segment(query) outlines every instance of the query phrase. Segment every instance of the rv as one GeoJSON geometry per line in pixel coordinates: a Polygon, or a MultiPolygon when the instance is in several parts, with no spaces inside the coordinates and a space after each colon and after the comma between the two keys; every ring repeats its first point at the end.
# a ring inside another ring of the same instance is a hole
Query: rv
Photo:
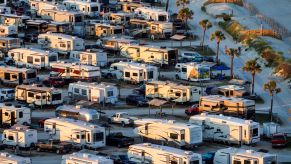
{"type": "Polygon", "coordinates": [[[83,23],[84,19],[84,15],[82,13],[70,11],[57,10],[53,9],[45,9],[40,12],[40,14],[42,19],[49,20],[57,22],[65,22],[73,24],[71,25],[76,25],[82,23],[83,23]]]}
{"type": "Polygon", "coordinates": [[[137,127],[135,130],[136,133],[141,136],[148,141],[155,143],[160,143],[173,146],[184,147],[191,147],[196,146],[202,143],[202,130],[201,126],[186,124],[188,123],[177,123],[173,120],[163,120],[165,121],[158,122],[154,121],[150,123],[146,123],[145,125],[137,127]]]}
{"type": "Polygon", "coordinates": [[[18,27],[14,25],[4,25],[0,24],[0,36],[3,37],[10,37],[8,36],[13,37],[17,37],[18,35],[18,27]]]}
{"type": "Polygon", "coordinates": [[[64,155],[62,156],[62,160],[61,164],[73,164],[71,163],[78,164],[86,164],[84,163],[91,164],[113,164],[113,160],[107,157],[92,154],[77,152],[72,153],[74,154],[64,155]]]}
{"type": "Polygon", "coordinates": [[[134,44],[138,44],[138,41],[133,39],[134,38],[122,36],[120,37],[107,37],[101,38],[101,43],[102,41],[101,45],[102,47],[108,50],[119,51],[120,51],[123,46],[126,45],[134,44]]]}
{"type": "Polygon", "coordinates": [[[134,10],[134,12],[136,15],[138,17],[142,19],[148,20],[159,21],[167,21],[165,22],[169,21],[169,15],[167,11],[161,9],[148,7],[139,7],[134,10]]]}
{"type": "Polygon", "coordinates": [[[253,150],[245,150],[245,149],[229,147],[230,148],[221,149],[216,152],[213,160],[213,164],[258,164],[277,164],[277,155],[273,154],[265,153],[261,152],[257,152],[253,150]]]}
{"type": "Polygon", "coordinates": [[[19,28],[22,29],[24,26],[25,28],[25,22],[30,19],[30,17],[22,15],[23,16],[19,16],[14,14],[0,14],[0,18],[4,25],[14,25],[19,28]]]}
{"type": "Polygon", "coordinates": [[[106,24],[104,23],[91,23],[87,26],[86,27],[86,32],[87,36],[98,37],[108,37],[116,35],[122,35],[124,32],[124,28],[122,26],[106,24]]]}
{"type": "Polygon", "coordinates": [[[25,24],[26,24],[24,33],[26,38],[30,35],[31,37],[31,39],[30,42],[33,38],[33,42],[36,39],[38,34],[47,32],[48,25],[48,21],[42,20],[27,20],[25,24]]]}
{"type": "Polygon", "coordinates": [[[200,98],[199,103],[199,111],[202,112],[216,113],[228,115],[232,115],[245,118],[252,118],[255,114],[255,102],[256,101],[247,99],[239,98],[227,97],[219,95],[211,95],[207,96],[204,96],[200,98]]]}
{"type": "Polygon", "coordinates": [[[122,11],[128,13],[133,13],[136,8],[142,7],[148,4],[144,4],[137,2],[139,3],[134,3],[126,2],[128,3],[124,2],[126,3],[121,3],[122,5],[122,11]]]}
{"type": "Polygon", "coordinates": [[[105,21],[107,21],[111,24],[117,25],[121,25],[125,26],[129,25],[129,22],[132,17],[133,19],[133,14],[131,13],[124,13],[122,12],[114,13],[108,12],[110,13],[105,13],[103,17],[105,21]]]}
{"type": "Polygon", "coordinates": [[[145,92],[145,96],[149,98],[160,98],[179,103],[194,102],[198,102],[202,93],[201,89],[200,87],[181,85],[166,81],[151,81],[153,82],[148,82],[146,85],[145,92]]]}
{"type": "Polygon", "coordinates": [[[71,34],[73,31],[73,27],[70,23],[62,22],[56,22],[52,21],[46,26],[48,26],[47,29],[47,31],[54,32],[54,33],[58,33],[71,34]]]}
{"type": "Polygon", "coordinates": [[[179,79],[191,81],[201,81],[210,80],[210,67],[209,65],[194,63],[181,63],[175,76],[176,76],[176,79],[179,79]]]}
{"type": "Polygon", "coordinates": [[[93,66],[103,67],[107,65],[107,53],[102,50],[97,50],[97,52],[83,51],[82,52],[78,51],[72,51],[69,58],[74,59],[80,62],[80,64],[88,65],[93,66]]]}
{"type": "Polygon", "coordinates": [[[70,83],[68,89],[68,93],[69,97],[80,99],[86,99],[84,100],[100,103],[108,103],[115,104],[118,100],[118,91],[117,87],[109,84],[103,83],[97,84],[95,83],[81,82],[80,81],[75,83],[70,83]]]}
{"type": "Polygon", "coordinates": [[[141,61],[146,63],[150,63],[158,65],[163,66],[175,65],[177,61],[177,50],[169,48],[152,46],[146,45],[123,45],[120,49],[120,54],[125,57],[129,58],[135,61],[141,61]]]}
{"type": "Polygon", "coordinates": [[[31,9],[32,14],[37,14],[35,15],[41,16],[41,12],[44,10],[49,9],[54,9],[54,10],[58,9],[58,7],[57,3],[53,2],[46,1],[36,0],[29,0],[29,4],[31,9]]]}
{"type": "Polygon", "coordinates": [[[58,60],[58,54],[54,52],[46,51],[40,49],[24,48],[16,48],[18,49],[13,49],[8,52],[8,58],[13,61],[16,65],[23,65],[29,68],[44,69],[50,68],[50,63],[58,60]]]}
{"type": "Polygon", "coordinates": [[[95,149],[103,147],[106,145],[105,128],[103,127],[99,127],[99,126],[88,123],[82,121],[65,118],[53,118],[45,120],[44,127],[44,131],[50,135],[53,139],[57,139],[61,141],[65,141],[69,142],[92,149],[95,149]]]}
{"type": "Polygon", "coordinates": [[[3,152],[1,153],[0,154],[0,161],[1,161],[8,164],[31,164],[31,159],[27,157],[23,157],[14,155],[4,152],[3,152]]]}
{"type": "Polygon", "coordinates": [[[200,154],[197,154],[192,152],[166,146],[162,146],[148,143],[144,143],[140,144],[137,144],[129,146],[128,151],[128,155],[129,161],[131,161],[140,164],[202,164],[202,158],[200,154]]]}
{"type": "Polygon", "coordinates": [[[3,86],[0,90],[0,102],[8,101],[10,100],[14,100],[15,95],[15,91],[14,88],[10,89],[11,88],[3,88],[3,86]]]}
{"type": "Polygon", "coordinates": [[[189,121],[189,123],[201,126],[203,127],[203,138],[204,140],[213,141],[221,141],[228,144],[239,144],[237,145],[245,144],[255,144],[260,141],[260,124],[251,120],[246,120],[238,118],[220,115],[213,115],[205,113],[200,114],[202,115],[196,115],[191,117],[189,121]]]}
{"type": "Polygon", "coordinates": [[[15,96],[15,100],[20,101],[24,101],[24,102],[38,106],[49,105],[59,105],[63,103],[62,92],[62,90],[59,90],[54,88],[44,87],[33,84],[34,85],[19,85],[16,87],[15,96]]]}
{"type": "Polygon", "coordinates": [[[0,66],[0,82],[5,85],[14,86],[25,83],[28,84],[30,84],[36,82],[37,78],[37,73],[35,69],[18,68],[14,67],[6,66],[0,66]]]}
{"type": "Polygon", "coordinates": [[[216,89],[217,90],[217,94],[227,97],[230,97],[241,98],[250,96],[250,94],[247,88],[243,86],[235,85],[223,85],[225,86],[221,86],[216,89]]]}
{"type": "Polygon", "coordinates": [[[72,10],[80,12],[87,16],[92,17],[97,17],[101,11],[101,3],[99,1],[95,0],[90,0],[86,1],[80,0],[64,0],[63,3],[67,10],[72,10]]]}
{"type": "Polygon", "coordinates": [[[85,65],[77,63],[72,63],[58,62],[54,62],[56,63],[51,63],[51,71],[53,71],[59,73],[59,77],[60,76],[67,79],[75,79],[80,80],[91,81],[98,80],[101,76],[100,67],[85,65]]]}
{"type": "Polygon", "coordinates": [[[27,126],[19,125],[15,125],[9,129],[5,129],[3,132],[3,136],[2,141],[5,146],[12,147],[18,147],[23,149],[34,148],[37,142],[38,142],[37,131],[38,130],[33,129],[29,129],[29,127],[27,126]]]}
{"type": "Polygon", "coordinates": [[[31,109],[20,105],[13,105],[9,103],[0,103],[1,121],[1,125],[6,127],[7,126],[9,127],[14,125],[17,124],[26,125],[30,125],[31,123],[31,109]]]}
{"type": "Polygon", "coordinates": [[[9,51],[10,49],[19,48],[21,46],[20,43],[20,39],[18,38],[4,37],[0,37],[0,51],[1,51],[5,53],[9,51]]]}

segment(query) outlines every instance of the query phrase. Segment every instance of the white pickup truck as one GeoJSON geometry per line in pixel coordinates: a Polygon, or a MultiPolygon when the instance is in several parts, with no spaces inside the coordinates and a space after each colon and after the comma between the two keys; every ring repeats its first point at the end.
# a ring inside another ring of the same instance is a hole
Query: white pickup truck
{"type": "Polygon", "coordinates": [[[130,117],[126,112],[119,112],[115,114],[110,118],[109,117],[109,122],[112,123],[121,124],[123,127],[128,126],[133,126],[134,124],[134,120],[138,119],[134,117],[130,117]]]}
{"type": "Polygon", "coordinates": [[[15,96],[15,90],[13,89],[5,88],[1,88],[0,91],[0,102],[3,102],[9,100],[14,100],[15,96]]]}

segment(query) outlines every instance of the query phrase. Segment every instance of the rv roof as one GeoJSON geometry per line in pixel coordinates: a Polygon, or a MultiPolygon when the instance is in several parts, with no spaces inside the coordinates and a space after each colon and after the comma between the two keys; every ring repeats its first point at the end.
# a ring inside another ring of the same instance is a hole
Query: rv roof
{"type": "Polygon", "coordinates": [[[159,121],[154,121],[151,123],[157,124],[161,124],[163,127],[163,125],[166,126],[166,125],[171,126],[172,129],[179,129],[179,130],[187,128],[192,128],[196,127],[198,128],[202,127],[197,125],[186,123],[177,122],[174,120],[163,120],[159,121]]]}
{"type": "Polygon", "coordinates": [[[31,54],[31,55],[46,56],[50,54],[50,53],[51,52],[40,49],[32,48],[17,48],[15,49],[9,50],[9,52],[30,52],[31,54]]]}
{"type": "Polygon", "coordinates": [[[196,67],[206,67],[210,68],[210,66],[202,63],[190,62],[188,63],[183,63],[181,64],[185,66],[196,67]]]}
{"type": "Polygon", "coordinates": [[[97,2],[92,2],[77,0],[65,0],[62,2],[73,2],[77,4],[90,5],[91,6],[95,5],[99,5],[99,3],[97,2]]]}
{"type": "Polygon", "coordinates": [[[100,26],[111,28],[124,28],[121,26],[117,25],[113,25],[106,23],[94,23],[96,22],[90,24],[95,24],[93,25],[97,26],[95,25],[100,26]]]}
{"type": "Polygon", "coordinates": [[[95,161],[99,163],[103,163],[109,161],[111,161],[111,159],[107,157],[103,156],[96,155],[87,153],[75,152],[73,154],[65,155],[64,154],[63,159],[69,159],[77,161],[80,161],[80,159],[83,161],[87,161],[87,162],[91,161],[91,162],[95,161]]]}
{"type": "Polygon", "coordinates": [[[187,89],[192,88],[195,86],[190,86],[182,85],[168,81],[153,81],[146,83],[148,84],[165,85],[170,86],[177,89],[187,89]]]}
{"type": "Polygon", "coordinates": [[[207,96],[203,96],[200,98],[206,101],[213,101],[217,102],[226,101],[234,103],[237,102],[254,102],[254,104],[255,104],[254,100],[245,99],[243,98],[227,97],[220,95],[211,95],[207,96]]]}
{"type": "Polygon", "coordinates": [[[82,39],[71,35],[61,34],[63,33],[58,33],[46,32],[48,33],[40,34],[39,33],[39,37],[49,35],[47,36],[60,37],[64,39],[82,39]]]}
{"type": "Polygon", "coordinates": [[[68,68],[66,67],[70,68],[77,69],[82,69],[87,71],[100,70],[100,67],[93,66],[80,64],[81,63],[69,63],[61,62],[57,61],[59,62],[54,62],[50,64],[51,67],[60,68],[68,68]]]}
{"type": "Polygon", "coordinates": [[[62,105],[64,106],[59,106],[56,110],[71,111],[80,113],[85,114],[97,114],[98,112],[94,109],[84,108],[80,106],[66,105],[62,105]]]}
{"type": "Polygon", "coordinates": [[[0,108],[3,109],[12,111],[16,111],[20,109],[29,110],[31,109],[26,107],[25,106],[17,105],[12,105],[11,103],[11,106],[5,105],[5,103],[0,103],[0,108]]]}
{"type": "Polygon", "coordinates": [[[15,18],[24,18],[28,19],[31,17],[23,15],[19,16],[15,14],[0,14],[0,16],[8,17],[15,18]]]}
{"type": "Polygon", "coordinates": [[[121,42],[136,42],[136,40],[133,40],[133,38],[129,36],[121,36],[119,37],[105,37],[100,39],[105,40],[107,40],[121,42]]]}
{"type": "Polygon", "coordinates": [[[237,155],[251,157],[258,157],[260,158],[264,157],[277,156],[274,154],[259,152],[253,150],[249,150],[238,148],[231,147],[227,148],[218,150],[219,152],[223,152],[235,155],[237,155]]]}
{"type": "Polygon", "coordinates": [[[51,21],[49,24],[64,25],[70,25],[70,23],[68,22],[59,22],[51,21]]]}
{"type": "Polygon", "coordinates": [[[53,12],[62,14],[75,15],[84,15],[82,13],[75,11],[68,10],[64,10],[50,9],[43,9],[43,11],[53,12]]]}
{"type": "Polygon", "coordinates": [[[124,16],[132,16],[134,14],[131,13],[123,12],[120,12],[116,13],[108,13],[111,15],[124,16]]]}
{"type": "Polygon", "coordinates": [[[24,160],[25,162],[25,163],[30,161],[30,158],[18,156],[11,154],[10,154],[6,152],[2,152],[1,154],[0,152],[0,157],[1,161],[4,161],[5,160],[9,163],[11,161],[22,163],[23,163],[24,160]]]}
{"type": "Polygon", "coordinates": [[[115,84],[109,83],[101,83],[97,84],[99,83],[95,83],[83,82],[79,81],[74,83],[69,83],[72,84],[85,87],[88,88],[94,88],[98,89],[96,88],[102,89],[110,87],[111,87],[115,84]]]}
{"type": "Polygon", "coordinates": [[[136,69],[140,69],[138,70],[142,69],[157,68],[157,67],[151,65],[138,63],[132,62],[127,62],[121,61],[119,62],[111,64],[114,66],[115,65],[120,65],[127,66],[129,68],[136,69]]]}
{"type": "Polygon", "coordinates": [[[234,91],[241,90],[245,90],[245,87],[236,85],[226,85],[218,87],[219,89],[230,90],[234,91]]]}
{"type": "Polygon", "coordinates": [[[0,40],[9,40],[7,41],[12,40],[19,40],[19,38],[15,38],[7,37],[0,37],[0,40]]]}
{"type": "Polygon", "coordinates": [[[140,11],[147,12],[156,12],[168,14],[169,13],[164,10],[159,8],[144,7],[137,7],[139,8],[135,9],[135,11],[142,10],[140,11]]]}
{"type": "Polygon", "coordinates": [[[0,66],[0,70],[4,70],[8,72],[23,72],[32,71],[36,71],[34,69],[22,68],[18,68],[10,66],[0,66]]]}
{"type": "Polygon", "coordinates": [[[18,89],[23,89],[32,91],[41,92],[47,92],[56,91],[60,91],[61,93],[61,90],[53,88],[45,87],[41,86],[43,87],[40,87],[34,84],[30,85],[19,85],[15,88],[18,89]]]}
{"type": "Polygon", "coordinates": [[[29,129],[29,126],[19,125],[21,124],[17,124],[13,125],[10,129],[5,129],[9,131],[14,131],[21,132],[35,130],[33,129],[29,129]]]}

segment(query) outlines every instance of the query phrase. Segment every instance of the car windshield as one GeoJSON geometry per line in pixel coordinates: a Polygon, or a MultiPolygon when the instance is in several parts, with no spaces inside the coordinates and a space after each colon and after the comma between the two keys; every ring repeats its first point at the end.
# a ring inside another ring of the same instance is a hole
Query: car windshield
{"type": "Polygon", "coordinates": [[[273,136],[273,140],[285,140],[285,137],[283,136],[278,136],[280,135],[276,136],[273,136]]]}

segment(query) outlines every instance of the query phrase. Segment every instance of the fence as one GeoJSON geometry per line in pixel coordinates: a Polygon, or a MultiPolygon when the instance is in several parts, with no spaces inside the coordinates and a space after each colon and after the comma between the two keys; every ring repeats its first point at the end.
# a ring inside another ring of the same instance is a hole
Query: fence
{"type": "Polygon", "coordinates": [[[273,37],[278,39],[282,39],[282,36],[280,34],[273,30],[265,29],[257,29],[253,30],[246,30],[239,32],[244,35],[248,35],[263,36],[268,36],[273,37]]]}

